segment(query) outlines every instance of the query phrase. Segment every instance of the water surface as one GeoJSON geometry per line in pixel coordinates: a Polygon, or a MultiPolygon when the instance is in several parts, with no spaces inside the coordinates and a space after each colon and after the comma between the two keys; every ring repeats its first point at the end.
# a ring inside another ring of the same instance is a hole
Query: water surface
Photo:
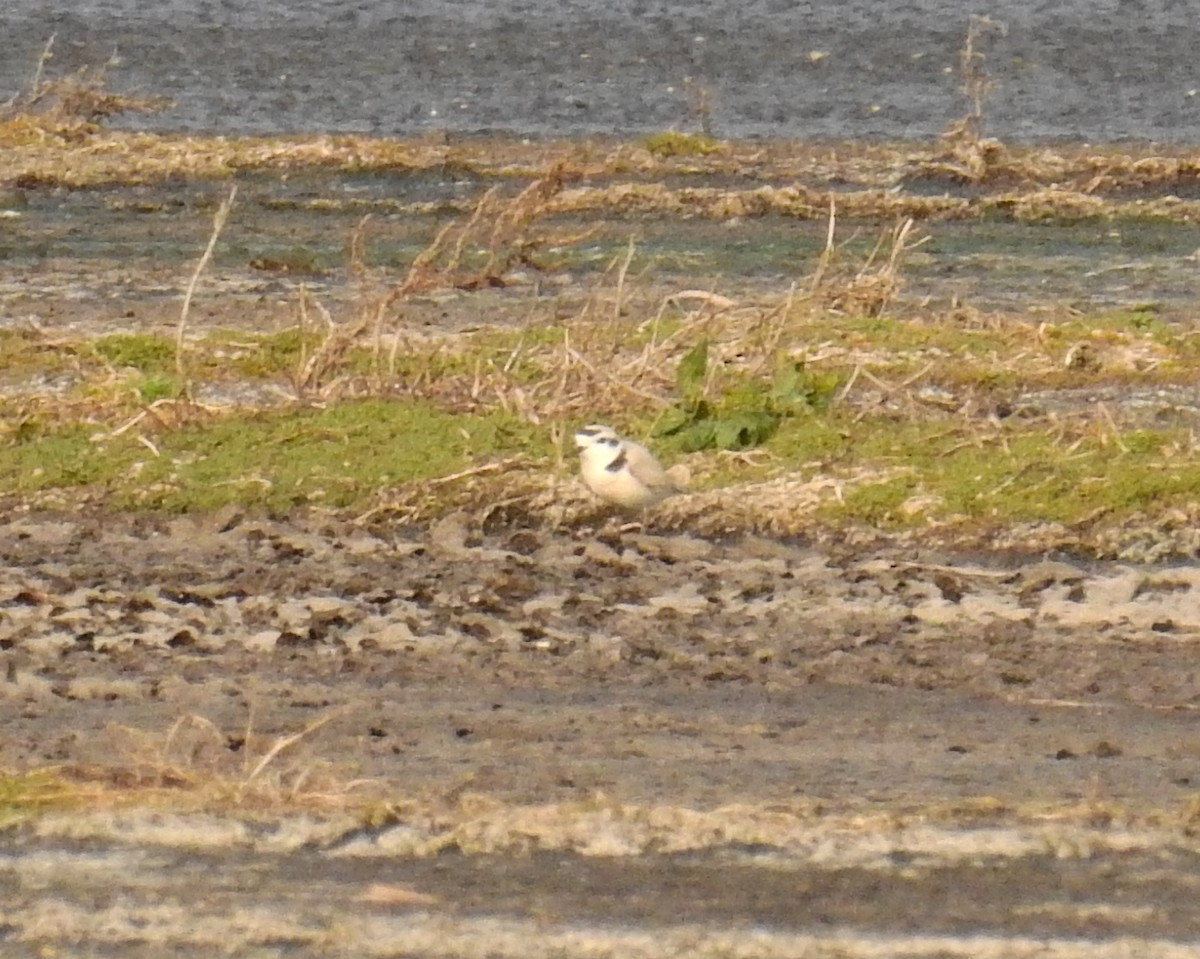
{"type": "Polygon", "coordinates": [[[982,11],[947,0],[897,2],[748,0],[736,6],[711,0],[617,0],[603,5],[574,0],[301,0],[287,3],[270,0],[82,0],[78,3],[7,0],[0,14],[6,52],[0,62],[0,97],[25,85],[47,36],[57,35],[54,68],[65,70],[118,57],[112,83],[120,89],[169,96],[176,105],[161,114],[123,119],[126,126],[225,133],[356,132],[385,135],[502,130],[534,135],[634,134],[668,128],[695,129],[701,125],[698,89],[708,91],[708,124],[721,137],[930,138],[965,111],[955,72],[971,12],[985,12],[1008,29],[987,39],[987,69],[998,83],[987,106],[989,132],[1009,140],[1197,140],[1200,72],[1195,56],[1195,8],[1173,0],[1069,0],[1055,4],[994,0],[982,11]]]}

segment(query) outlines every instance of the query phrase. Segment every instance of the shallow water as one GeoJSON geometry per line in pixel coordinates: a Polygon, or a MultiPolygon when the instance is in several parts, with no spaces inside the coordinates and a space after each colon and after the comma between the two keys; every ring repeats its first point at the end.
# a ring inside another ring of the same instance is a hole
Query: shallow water
{"type": "MultiPolygon", "coordinates": [[[[904,261],[905,296],[942,304],[954,298],[986,309],[1026,309],[1033,305],[1069,305],[1091,313],[1150,305],[1174,319],[1194,316],[1196,238],[1190,225],[1129,220],[1049,226],[976,220],[921,224],[916,235],[928,238],[904,261]]],[[[238,205],[215,258],[223,290],[252,297],[293,295],[299,283],[320,294],[347,292],[346,241],[365,212],[373,214],[367,255],[370,265],[399,271],[428,243],[446,216],[413,212],[418,205],[442,199],[451,204],[479,186],[449,176],[384,174],[242,178],[238,205]]],[[[125,186],[68,193],[32,192],[0,241],[0,265],[0,303],[25,295],[118,298],[132,309],[174,299],[208,227],[209,211],[221,191],[208,183],[171,184],[161,187],[125,186]],[[135,281],[121,272],[131,268],[139,275],[135,281]]],[[[826,240],[827,223],[780,217],[689,221],[683,230],[675,217],[590,215],[579,221],[594,231],[584,244],[549,255],[546,282],[583,279],[604,269],[633,242],[636,275],[736,294],[785,289],[811,275],[826,240]]],[[[845,226],[837,239],[849,255],[866,258],[882,226],[845,226]]]]}
{"type": "MultiPolygon", "coordinates": [[[[54,68],[64,71],[118,57],[112,80],[117,89],[169,96],[176,106],[159,114],[124,119],[125,125],[171,130],[233,132],[368,132],[386,135],[501,130],[537,135],[581,135],[699,128],[696,88],[709,90],[711,130],[721,137],[929,138],[966,111],[955,74],[970,9],[949,0],[894,2],[823,0],[800,4],[762,0],[739,4],[627,0],[598,5],[575,0],[419,0],[401,5],[370,0],[302,0],[294,3],[199,0],[92,0],[52,6],[39,0],[7,0],[0,13],[6,53],[0,61],[0,98],[27,84],[40,50],[51,33],[56,36],[54,68]]],[[[987,105],[988,132],[1015,141],[1053,139],[1195,141],[1200,127],[1200,74],[1194,56],[1194,9],[1170,0],[1087,0],[1037,5],[1015,0],[992,0],[986,11],[1009,29],[986,42],[987,70],[998,83],[987,105]]]]}

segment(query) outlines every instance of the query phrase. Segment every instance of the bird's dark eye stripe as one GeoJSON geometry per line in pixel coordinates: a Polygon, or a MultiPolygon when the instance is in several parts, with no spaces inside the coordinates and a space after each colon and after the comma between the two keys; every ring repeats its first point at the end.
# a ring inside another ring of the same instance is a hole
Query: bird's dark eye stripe
{"type": "Polygon", "coordinates": [[[622,451],[616,458],[605,467],[606,471],[615,473],[620,471],[626,466],[627,462],[626,454],[622,451]]]}
{"type": "Polygon", "coordinates": [[[606,437],[598,441],[602,444],[616,448],[620,446],[620,440],[615,437],[606,437]]]}

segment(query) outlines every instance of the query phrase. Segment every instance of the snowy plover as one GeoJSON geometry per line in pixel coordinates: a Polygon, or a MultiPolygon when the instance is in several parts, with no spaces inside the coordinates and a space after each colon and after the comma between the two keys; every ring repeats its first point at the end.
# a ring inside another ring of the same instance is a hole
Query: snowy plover
{"type": "Polygon", "coordinates": [[[582,428],[573,435],[579,451],[582,479],[590,490],[602,499],[626,508],[638,509],[650,506],[680,490],[650,451],[640,444],[621,437],[608,426],[592,424],[582,428]]]}

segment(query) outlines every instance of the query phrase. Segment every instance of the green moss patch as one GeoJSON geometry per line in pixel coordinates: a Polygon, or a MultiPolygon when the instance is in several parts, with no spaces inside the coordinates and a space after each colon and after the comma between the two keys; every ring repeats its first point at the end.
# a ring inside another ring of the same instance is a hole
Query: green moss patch
{"type": "Polygon", "coordinates": [[[842,423],[840,429],[814,419],[789,421],[771,445],[790,461],[805,455],[833,475],[855,475],[860,478],[821,512],[826,522],[854,521],[885,529],[913,528],[931,523],[962,522],[995,526],[1017,523],[1048,522],[1073,525],[1101,517],[1158,512],[1200,500],[1200,475],[1184,452],[1189,441],[1185,430],[1137,430],[1118,437],[1096,430],[1072,437],[1043,428],[1026,428],[1017,423],[981,436],[931,423],[901,423],[882,417],[842,423]]]}
{"type": "Polygon", "coordinates": [[[93,348],[98,355],[113,366],[120,368],[132,368],[143,373],[161,373],[174,369],[176,352],[174,343],[162,336],[151,334],[118,333],[102,337],[93,342],[93,348]]]}
{"type": "Polygon", "coordinates": [[[344,402],[328,409],[230,415],[206,424],[180,427],[151,438],[132,429],[115,436],[79,425],[0,446],[0,489],[9,494],[27,494],[54,488],[101,494],[111,504],[180,511],[205,510],[233,502],[250,503],[276,510],[311,503],[334,506],[360,505],[383,490],[440,477],[474,464],[516,453],[549,453],[547,439],[508,414],[457,415],[420,402],[372,400],[344,402]]]}

